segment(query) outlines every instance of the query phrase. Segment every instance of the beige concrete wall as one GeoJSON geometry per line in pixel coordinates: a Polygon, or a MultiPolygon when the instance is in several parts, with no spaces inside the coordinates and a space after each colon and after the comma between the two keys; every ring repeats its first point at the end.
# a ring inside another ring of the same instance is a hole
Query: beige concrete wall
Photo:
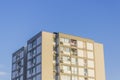
{"type": "Polygon", "coordinates": [[[95,54],[95,64],[96,72],[95,70],[96,76],[96,80],[105,80],[105,74],[104,61],[104,56],[103,45],[98,43],[96,43],[94,44],[95,54]]]}
{"type": "Polygon", "coordinates": [[[42,32],[42,73],[41,77],[42,75],[42,80],[53,80],[53,53],[52,55],[53,47],[53,34],[51,33],[46,32],[42,32]]]}

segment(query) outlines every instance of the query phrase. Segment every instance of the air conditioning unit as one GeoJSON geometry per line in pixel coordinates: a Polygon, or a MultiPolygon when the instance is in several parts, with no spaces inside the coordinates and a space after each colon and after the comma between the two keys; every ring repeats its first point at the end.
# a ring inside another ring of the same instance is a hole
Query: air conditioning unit
{"type": "Polygon", "coordinates": [[[59,51],[62,53],[63,53],[63,51],[59,51]]]}
{"type": "Polygon", "coordinates": [[[63,60],[60,60],[60,63],[63,63],[63,60]]]}
{"type": "Polygon", "coordinates": [[[60,42],[60,44],[63,44],[63,42],[60,42]]]}
{"type": "Polygon", "coordinates": [[[56,70],[53,70],[53,72],[56,72],[56,70]]]}
{"type": "Polygon", "coordinates": [[[64,72],[62,69],[59,71],[63,73],[64,72]]]}

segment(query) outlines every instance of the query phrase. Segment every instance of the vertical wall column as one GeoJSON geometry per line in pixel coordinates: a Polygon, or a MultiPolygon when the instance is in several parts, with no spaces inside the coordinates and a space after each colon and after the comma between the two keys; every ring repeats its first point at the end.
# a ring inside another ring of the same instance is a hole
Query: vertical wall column
{"type": "Polygon", "coordinates": [[[105,80],[105,73],[104,62],[104,58],[103,45],[98,43],[96,43],[94,44],[95,48],[94,46],[95,50],[95,61],[96,75],[96,80],[105,80]]]}
{"type": "Polygon", "coordinates": [[[52,55],[53,51],[53,34],[51,33],[46,32],[42,32],[42,72],[41,77],[42,75],[42,80],[53,80],[53,53],[52,55]]]}

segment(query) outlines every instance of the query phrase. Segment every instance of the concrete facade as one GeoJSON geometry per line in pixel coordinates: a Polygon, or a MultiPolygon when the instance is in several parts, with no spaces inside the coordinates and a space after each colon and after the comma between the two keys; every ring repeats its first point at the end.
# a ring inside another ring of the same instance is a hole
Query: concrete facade
{"type": "MultiPolygon", "coordinates": [[[[24,66],[27,66],[24,68],[25,70],[24,74],[25,78],[21,78],[19,79],[19,76],[13,77],[15,76],[12,76],[12,80],[101,80],[105,80],[105,76],[104,59],[104,55],[103,44],[98,43],[90,39],[83,38],[76,36],[66,34],[62,33],[52,33],[43,31],[32,37],[29,41],[28,39],[26,53],[23,53],[26,55],[25,60],[24,66]]],[[[15,75],[13,72],[14,69],[12,67],[12,75],[15,75]]],[[[18,72],[17,74],[19,74],[18,72]]],[[[14,59],[14,56],[13,57],[14,59]]],[[[13,67],[13,64],[12,65],[13,67]]],[[[17,72],[17,69],[16,70],[17,72]]]]}

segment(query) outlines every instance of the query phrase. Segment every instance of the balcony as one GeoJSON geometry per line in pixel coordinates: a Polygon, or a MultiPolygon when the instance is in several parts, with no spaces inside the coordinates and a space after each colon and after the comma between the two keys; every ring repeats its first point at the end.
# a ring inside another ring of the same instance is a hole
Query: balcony
{"type": "Polygon", "coordinates": [[[70,53],[65,51],[60,51],[61,53],[66,55],[70,55],[70,53]]]}
{"type": "Polygon", "coordinates": [[[77,47],[77,41],[72,39],[71,38],[70,44],[71,46],[76,47],[77,47]]]}
{"type": "Polygon", "coordinates": [[[77,49],[71,49],[71,53],[72,55],[77,56],[77,49]]]}

